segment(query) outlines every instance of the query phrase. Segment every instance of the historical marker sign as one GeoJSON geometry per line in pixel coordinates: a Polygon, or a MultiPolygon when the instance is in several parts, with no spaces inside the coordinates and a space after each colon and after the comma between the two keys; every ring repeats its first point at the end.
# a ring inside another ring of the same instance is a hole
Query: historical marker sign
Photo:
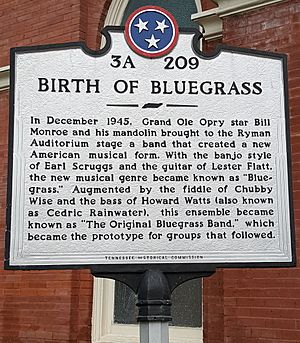
{"type": "Polygon", "coordinates": [[[174,19],[163,10],[150,7],[134,13],[124,28],[108,28],[105,32],[108,45],[97,54],[80,44],[66,44],[49,46],[16,48],[12,50],[12,73],[10,141],[7,268],[56,268],[98,265],[136,266],[142,264],[178,264],[186,268],[203,264],[226,265],[294,265],[289,160],[286,73],[286,56],[240,49],[223,48],[214,56],[204,57],[197,47],[197,31],[179,31],[174,19]]]}

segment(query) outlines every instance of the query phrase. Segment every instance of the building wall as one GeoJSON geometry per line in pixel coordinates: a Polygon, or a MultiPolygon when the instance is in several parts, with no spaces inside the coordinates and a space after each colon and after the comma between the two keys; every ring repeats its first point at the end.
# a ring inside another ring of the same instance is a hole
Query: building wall
{"type": "MultiPolygon", "coordinates": [[[[92,281],[89,271],[84,270],[80,271],[4,271],[2,258],[0,273],[0,343],[38,343],[58,342],[65,343],[70,342],[77,343],[90,342],[92,291],[92,281]]],[[[0,96],[0,156],[1,160],[0,169],[0,255],[4,257],[5,215],[6,207],[7,152],[8,114],[8,91],[1,91],[0,96]]]]}
{"type": "MultiPolygon", "coordinates": [[[[204,282],[204,343],[300,343],[300,268],[282,269],[221,270],[204,282]]],[[[4,271],[2,266],[0,273],[0,343],[71,343],[90,343],[92,295],[92,278],[88,270],[60,271],[4,271]]],[[[13,46],[55,43],[83,40],[90,48],[95,49],[99,46],[100,38],[99,30],[103,25],[110,1],[100,0],[6,0],[0,2],[0,68],[9,64],[9,48],[13,46]]],[[[300,3],[296,0],[289,0],[253,11],[223,18],[223,43],[236,46],[288,53],[289,68],[289,88],[291,121],[294,197],[296,230],[300,223],[300,145],[299,141],[300,129],[299,107],[300,89],[300,48],[299,44],[300,24],[300,3]]],[[[5,214],[6,206],[7,158],[8,106],[8,91],[1,91],[0,96],[0,253],[4,257],[5,214]]],[[[219,40],[205,43],[205,49],[211,51],[219,40]]],[[[213,8],[208,0],[204,4],[206,9],[213,8]]]]}
{"type": "MultiPolygon", "coordinates": [[[[91,332],[92,288],[92,278],[88,270],[60,271],[4,271],[2,258],[0,274],[0,343],[48,343],[52,342],[67,343],[83,343],[90,342],[91,332]]],[[[95,49],[99,46],[100,38],[99,27],[103,24],[110,1],[81,0],[7,0],[0,2],[0,68],[9,64],[9,49],[16,46],[48,44],[84,40],[89,47],[95,49]]],[[[0,256],[4,256],[5,219],[6,213],[7,155],[8,142],[8,105],[9,99],[8,90],[0,91],[0,237],[0,256]]]]}
{"type": "MultiPolygon", "coordinates": [[[[204,310],[204,327],[205,343],[293,343],[300,342],[300,268],[287,269],[240,269],[219,271],[212,277],[206,280],[204,284],[205,301],[204,310]],[[212,327],[219,328],[213,331],[212,327]]],[[[300,1],[291,0],[275,4],[256,10],[223,18],[223,43],[229,45],[283,53],[288,54],[288,75],[292,155],[292,170],[297,249],[299,257],[300,235],[299,227],[300,223],[300,97],[300,46],[299,42],[300,28],[300,1]]]]}
{"type": "MultiPolygon", "coordinates": [[[[3,271],[3,258],[0,270],[0,343],[24,343],[59,342],[63,343],[70,342],[90,342],[92,294],[92,279],[88,270],[76,271],[3,271]]],[[[6,204],[7,160],[8,106],[8,91],[1,91],[0,96],[0,184],[0,255],[4,257],[4,247],[6,204]]]]}

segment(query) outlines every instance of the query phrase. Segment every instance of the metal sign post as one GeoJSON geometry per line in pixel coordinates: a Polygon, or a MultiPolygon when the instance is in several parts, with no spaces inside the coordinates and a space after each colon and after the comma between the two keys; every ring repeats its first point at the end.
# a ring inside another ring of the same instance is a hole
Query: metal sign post
{"type": "Polygon", "coordinates": [[[140,343],[168,343],[169,341],[169,329],[168,322],[158,321],[150,321],[146,322],[140,322],[140,343]]]}
{"type": "Polygon", "coordinates": [[[140,343],[169,343],[169,321],[171,321],[171,293],[168,281],[165,276],[161,271],[153,270],[148,270],[144,275],[138,290],[138,300],[137,305],[139,308],[138,320],[140,323],[140,343]]]}

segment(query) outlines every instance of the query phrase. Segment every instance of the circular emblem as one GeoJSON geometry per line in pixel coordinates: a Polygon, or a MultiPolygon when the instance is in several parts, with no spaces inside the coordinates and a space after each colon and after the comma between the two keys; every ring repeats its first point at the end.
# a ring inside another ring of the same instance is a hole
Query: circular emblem
{"type": "Polygon", "coordinates": [[[136,52],[136,53],[145,57],[152,58],[160,57],[169,53],[175,46],[178,40],[179,32],[177,23],[173,16],[169,12],[162,8],[155,6],[145,6],[138,9],[131,14],[128,19],[125,26],[125,37],[128,44],[132,50],[136,52]]]}

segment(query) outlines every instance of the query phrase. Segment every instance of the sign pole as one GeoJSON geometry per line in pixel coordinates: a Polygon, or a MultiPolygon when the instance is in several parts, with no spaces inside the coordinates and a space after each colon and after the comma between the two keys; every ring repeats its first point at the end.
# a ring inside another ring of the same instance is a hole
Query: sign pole
{"type": "Polygon", "coordinates": [[[138,300],[137,304],[139,311],[137,320],[140,322],[140,343],[169,343],[169,338],[168,323],[172,320],[171,313],[171,292],[168,280],[163,272],[159,270],[147,270],[144,275],[138,288],[138,300]]]}
{"type": "Polygon", "coordinates": [[[140,322],[140,343],[168,343],[169,341],[169,333],[168,322],[152,322],[148,321],[150,322],[140,322]]]}

